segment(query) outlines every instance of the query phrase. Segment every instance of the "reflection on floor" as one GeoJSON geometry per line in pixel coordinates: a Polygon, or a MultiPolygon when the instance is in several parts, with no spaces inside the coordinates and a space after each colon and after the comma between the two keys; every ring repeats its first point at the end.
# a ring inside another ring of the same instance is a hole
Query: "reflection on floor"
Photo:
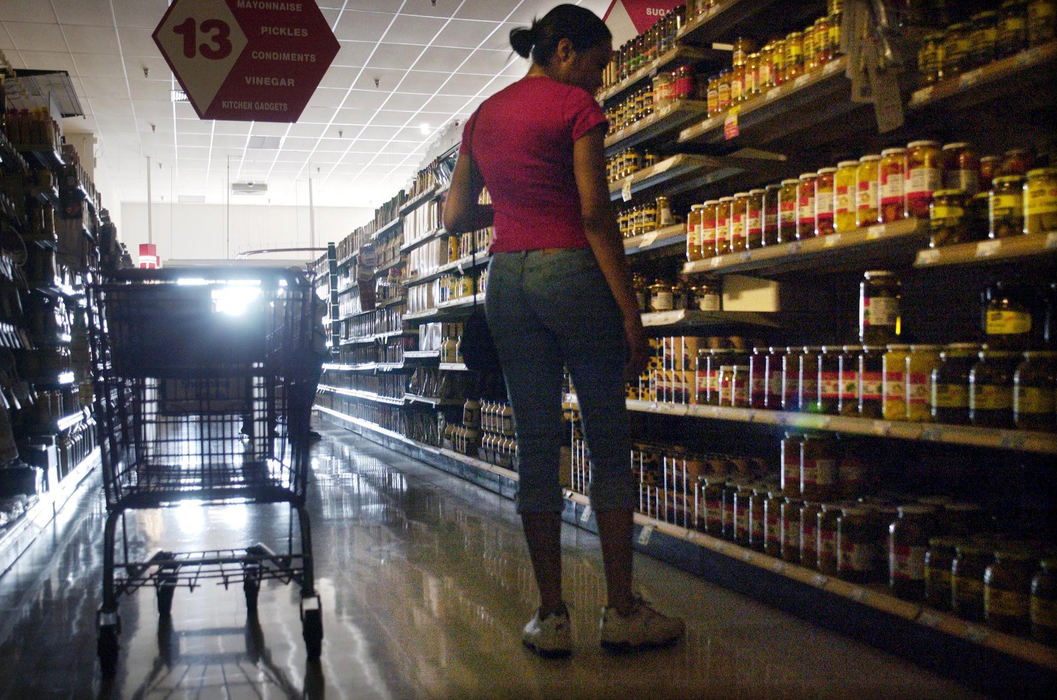
{"type": "MultiPolygon", "coordinates": [[[[605,596],[597,538],[575,528],[565,527],[565,586],[574,626],[574,653],[570,660],[537,659],[521,646],[519,635],[535,604],[530,568],[512,503],[336,428],[314,447],[310,495],[317,581],[323,605],[325,639],[319,664],[306,664],[298,611],[297,587],[270,582],[261,587],[258,618],[248,617],[240,586],[177,590],[171,621],[158,621],[152,589],[122,600],[121,658],[115,680],[102,686],[95,656],[95,620],[101,573],[102,494],[95,492],[63,516],[0,581],[0,697],[318,697],[341,698],[774,696],[846,697],[853,694],[951,698],[971,695],[965,688],[644,557],[636,559],[638,584],[660,607],[686,617],[689,637],[677,647],[630,656],[610,656],[597,645],[598,613],[605,596]]],[[[136,512],[129,517],[130,547],[137,551],[225,548],[286,538],[289,524],[288,507],[233,505],[213,509],[187,504],[175,509],[136,512]]]]}

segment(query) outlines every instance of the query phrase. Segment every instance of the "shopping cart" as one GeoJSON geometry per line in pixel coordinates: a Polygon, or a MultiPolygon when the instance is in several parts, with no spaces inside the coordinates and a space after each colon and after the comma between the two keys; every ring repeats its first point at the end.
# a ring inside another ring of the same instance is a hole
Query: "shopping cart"
{"type": "Polygon", "coordinates": [[[314,586],[309,519],[305,508],[310,414],[320,364],[313,350],[313,319],[322,310],[310,282],[298,271],[254,267],[208,268],[187,267],[158,270],[123,270],[95,279],[88,287],[89,333],[107,515],[104,536],[103,597],[97,616],[98,654],[104,673],[114,673],[118,657],[120,624],[118,598],[146,586],[155,588],[159,615],[169,617],[175,588],[185,586],[191,590],[209,580],[226,587],[241,582],[250,616],[255,614],[260,581],[272,579],[301,585],[300,616],[309,659],[319,657],[323,633],[320,603],[314,586]],[[240,549],[181,552],[159,551],[141,561],[130,555],[127,510],[179,505],[191,499],[208,506],[238,503],[288,503],[291,507],[285,552],[277,553],[260,542],[240,549]],[[120,521],[123,549],[116,552],[116,530],[120,521]],[[294,538],[294,511],[300,542],[294,538]]]}

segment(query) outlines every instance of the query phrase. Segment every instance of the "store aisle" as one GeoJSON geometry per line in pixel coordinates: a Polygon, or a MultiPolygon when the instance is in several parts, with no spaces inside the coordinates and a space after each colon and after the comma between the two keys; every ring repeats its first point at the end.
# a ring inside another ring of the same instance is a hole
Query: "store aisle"
{"type": "MultiPolygon", "coordinates": [[[[847,696],[963,697],[967,689],[845,638],[834,635],[642,556],[636,562],[640,585],[661,608],[685,616],[689,630],[684,644],[628,657],[606,654],[597,645],[598,612],[605,596],[596,536],[566,526],[565,578],[575,633],[575,653],[569,660],[539,660],[520,645],[519,632],[535,606],[531,574],[513,503],[339,429],[326,429],[313,454],[315,479],[310,494],[318,586],[323,601],[325,638],[320,664],[306,665],[294,586],[264,585],[260,593],[259,624],[248,624],[240,586],[177,591],[171,625],[159,624],[152,590],[122,600],[122,655],[114,686],[101,688],[95,655],[95,612],[99,600],[103,498],[95,492],[57,522],[0,582],[0,697],[318,697],[341,698],[556,697],[847,696]]],[[[161,512],[134,513],[133,550],[211,548],[286,538],[286,507],[237,505],[206,509],[190,504],[161,512]]]]}

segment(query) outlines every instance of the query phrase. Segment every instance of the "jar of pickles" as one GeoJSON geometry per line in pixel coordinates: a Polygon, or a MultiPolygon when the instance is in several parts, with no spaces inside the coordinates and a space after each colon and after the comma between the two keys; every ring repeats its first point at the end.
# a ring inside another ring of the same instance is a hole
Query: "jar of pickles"
{"type": "Polygon", "coordinates": [[[801,499],[788,496],[781,503],[781,543],[779,556],[786,562],[800,562],[800,514],[804,504],[801,499]]]}
{"type": "Polygon", "coordinates": [[[1050,167],[1030,170],[1027,174],[1022,191],[1024,210],[1024,218],[1023,233],[1028,234],[1039,234],[1057,231],[1057,168],[1050,167]]]}
{"type": "Polygon", "coordinates": [[[907,217],[923,219],[928,218],[934,191],[942,187],[943,166],[940,145],[934,141],[923,140],[909,142],[906,155],[905,190],[905,213],[907,217]]]}
{"type": "Polygon", "coordinates": [[[762,247],[763,243],[764,219],[764,189],[753,189],[748,192],[746,203],[746,218],[745,227],[747,248],[751,250],[762,247]]]}
{"type": "Polygon", "coordinates": [[[863,280],[860,284],[859,323],[859,338],[861,343],[873,345],[886,343],[896,339],[900,316],[900,281],[891,271],[875,270],[865,272],[863,280]]]}
{"type": "Polygon", "coordinates": [[[850,345],[845,345],[841,349],[838,359],[838,391],[836,414],[850,416],[858,416],[859,372],[859,363],[862,352],[860,346],[850,345]]]}
{"type": "Polygon", "coordinates": [[[1026,636],[1030,631],[1030,605],[1031,583],[1035,570],[1035,558],[1030,550],[1025,547],[1014,544],[999,546],[994,553],[994,561],[986,568],[984,576],[984,617],[988,626],[998,630],[1026,636]]]}
{"type": "Polygon", "coordinates": [[[1028,345],[1034,325],[1032,309],[1035,300],[1031,288],[1021,285],[999,282],[986,290],[987,303],[984,309],[984,329],[989,348],[1023,350],[1028,345]]]}
{"type": "Polygon", "coordinates": [[[797,188],[797,229],[796,240],[803,240],[809,239],[815,235],[816,220],[815,203],[815,188],[818,177],[816,173],[802,173],[799,177],[797,188]]]}
{"type": "Polygon", "coordinates": [[[979,175],[980,163],[975,151],[965,142],[946,143],[942,148],[943,166],[943,189],[960,190],[970,197],[980,191],[979,175]]]}
{"type": "Polygon", "coordinates": [[[925,591],[925,601],[931,606],[942,611],[951,609],[951,571],[959,539],[951,537],[940,536],[929,538],[928,547],[925,557],[924,583],[925,591]]]}
{"type": "Polygon", "coordinates": [[[956,548],[956,556],[952,563],[951,575],[952,607],[957,614],[971,621],[982,622],[984,618],[984,576],[986,569],[994,559],[991,549],[986,542],[961,542],[956,548]]]}
{"type": "Polygon", "coordinates": [[[833,209],[833,226],[835,231],[839,233],[850,231],[856,229],[856,171],[860,162],[853,160],[845,160],[838,163],[834,177],[833,190],[834,194],[833,209]]]}
{"type": "Polygon", "coordinates": [[[1018,359],[1017,353],[1011,351],[985,350],[979,353],[979,360],[970,371],[969,402],[970,423],[977,426],[1000,428],[1014,428],[1012,409],[1013,377],[1018,359]]]}
{"type": "Polygon", "coordinates": [[[910,345],[905,344],[889,344],[886,352],[882,359],[882,415],[885,420],[906,420],[906,359],[909,354],[910,345]]]}
{"type": "Polygon", "coordinates": [[[839,409],[840,387],[840,366],[841,346],[822,346],[817,357],[817,393],[814,399],[805,410],[830,415],[836,415],[839,409]]]}
{"type": "Polygon", "coordinates": [[[797,240],[798,222],[798,193],[799,179],[787,179],[782,181],[779,196],[777,243],[787,243],[797,240]]]}
{"type": "Polygon", "coordinates": [[[873,580],[877,556],[877,537],[868,510],[862,507],[847,507],[842,509],[837,520],[837,570],[840,578],[856,583],[867,583],[873,580]]]}
{"type": "Polygon", "coordinates": [[[883,365],[887,351],[885,346],[868,346],[862,346],[859,356],[858,377],[858,415],[867,418],[879,419],[883,417],[884,383],[883,365]]]}
{"type": "Polygon", "coordinates": [[[943,64],[943,50],[944,34],[941,32],[924,35],[917,53],[918,71],[922,85],[930,85],[940,81],[943,76],[942,70],[943,64]]]}
{"type": "Polygon", "coordinates": [[[815,221],[814,235],[819,236],[831,234],[835,231],[834,220],[834,195],[836,168],[827,167],[819,170],[815,183],[814,203],[815,209],[814,215],[815,221]]]}
{"type": "Polygon", "coordinates": [[[1057,351],[1030,351],[1023,354],[1024,360],[1018,365],[1013,377],[1013,416],[1016,427],[1023,430],[1052,431],[1057,430],[1057,414],[1055,414],[1055,387],[1057,387],[1057,351]]]}
{"type": "Polygon", "coordinates": [[[716,255],[724,255],[732,252],[730,246],[731,239],[730,232],[730,221],[731,207],[733,200],[732,195],[719,198],[716,208],[715,229],[716,255]]]}
{"type": "Polygon", "coordinates": [[[907,357],[907,372],[906,376],[907,390],[907,420],[917,422],[923,422],[931,420],[929,405],[930,382],[933,371],[940,363],[940,352],[943,346],[918,344],[910,346],[910,351],[907,357]]]}
{"type": "Polygon", "coordinates": [[[970,49],[969,64],[975,67],[986,65],[995,59],[996,52],[998,13],[994,11],[985,11],[974,14],[971,18],[970,49]]]}
{"type": "Polygon", "coordinates": [[[1024,229],[1023,185],[1024,179],[1015,175],[995,177],[989,199],[989,206],[990,238],[997,239],[1021,235],[1024,229]]]}
{"type": "Polygon", "coordinates": [[[779,201],[782,185],[778,183],[771,183],[764,188],[763,205],[763,233],[762,246],[776,245],[779,241],[779,201]]]}
{"type": "Polygon", "coordinates": [[[936,190],[933,194],[933,200],[930,206],[930,239],[929,244],[930,248],[934,248],[966,242],[970,240],[969,220],[966,205],[966,194],[960,190],[936,190]]]}
{"type": "Polygon", "coordinates": [[[969,425],[969,378],[971,369],[976,362],[981,346],[971,343],[955,343],[947,346],[940,354],[941,363],[932,372],[930,383],[930,412],[933,422],[956,425],[969,425]]]}
{"type": "Polygon", "coordinates": [[[748,192],[742,192],[734,195],[730,203],[729,222],[729,244],[731,252],[740,252],[748,249],[746,234],[748,192]]]}
{"type": "Polygon", "coordinates": [[[929,544],[929,532],[928,517],[931,511],[927,506],[913,505],[905,505],[898,508],[898,518],[888,526],[888,533],[889,586],[895,596],[909,600],[923,600],[925,593],[925,559],[929,544]]]}
{"type": "Polygon", "coordinates": [[[821,504],[814,501],[806,500],[803,504],[800,511],[799,552],[799,561],[802,566],[818,569],[818,518],[821,513],[821,504]]]}
{"type": "Polygon", "coordinates": [[[946,31],[943,47],[944,60],[942,68],[944,79],[949,79],[969,69],[970,65],[970,43],[971,27],[969,23],[962,22],[950,25],[946,31]]]}
{"type": "Polygon", "coordinates": [[[880,212],[879,218],[882,223],[889,223],[903,219],[905,214],[906,157],[907,153],[906,148],[889,148],[882,151],[879,170],[880,212]]]}
{"type": "Polygon", "coordinates": [[[707,259],[716,256],[720,248],[716,236],[716,217],[719,204],[717,199],[704,202],[700,211],[700,220],[698,226],[698,233],[702,254],[702,258],[707,259]]]}
{"type": "Polygon", "coordinates": [[[860,228],[869,226],[879,222],[879,168],[881,160],[881,155],[867,155],[860,158],[856,173],[856,226],[860,228]]]}

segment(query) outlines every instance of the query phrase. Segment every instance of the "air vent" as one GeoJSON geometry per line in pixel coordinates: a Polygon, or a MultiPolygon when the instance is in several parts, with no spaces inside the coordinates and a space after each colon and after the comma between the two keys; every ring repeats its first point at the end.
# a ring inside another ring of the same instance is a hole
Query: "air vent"
{"type": "Polygon", "coordinates": [[[266,183],[262,182],[255,182],[247,181],[245,182],[235,182],[231,184],[231,193],[245,195],[257,195],[267,193],[268,188],[266,183]]]}

